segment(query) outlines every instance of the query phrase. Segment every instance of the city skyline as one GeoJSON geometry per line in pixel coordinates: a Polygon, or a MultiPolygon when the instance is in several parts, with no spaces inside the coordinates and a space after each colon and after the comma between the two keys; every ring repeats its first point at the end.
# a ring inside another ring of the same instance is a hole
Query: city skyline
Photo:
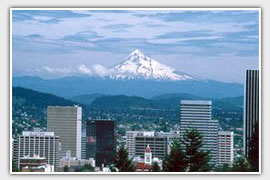
{"type": "Polygon", "coordinates": [[[13,10],[12,28],[13,76],[30,75],[37,75],[46,78],[54,78],[82,74],[87,70],[98,71],[116,64],[124,60],[133,49],[138,49],[165,64],[174,67],[177,71],[182,71],[203,79],[210,79],[228,82],[237,82],[243,84],[245,69],[259,69],[259,10],[205,10],[193,11],[188,10],[109,10],[71,11],[65,10],[61,11],[39,10],[13,10]]]}
{"type": "Polygon", "coordinates": [[[205,172],[216,174],[245,172],[257,174],[261,174],[261,96],[260,92],[261,82],[261,8],[194,8],[164,8],[117,8],[113,9],[89,8],[66,8],[62,9],[52,8],[10,8],[10,54],[11,58],[10,69],[11,82],[10,99],[11,103],[10,124],[10,147],[12,152],[10,156],[10,173],[31,172],[84,172],[88,173],[127,172],[172,172],[176,173],[205,172]],[[53,156],[46,152],[54,152],[53,156]]]}

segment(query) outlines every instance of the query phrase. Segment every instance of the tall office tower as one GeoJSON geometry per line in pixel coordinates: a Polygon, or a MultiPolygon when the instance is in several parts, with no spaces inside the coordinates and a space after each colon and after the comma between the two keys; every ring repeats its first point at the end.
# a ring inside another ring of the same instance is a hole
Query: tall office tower
{"type": "Polygon", "coordinates": [[[107,165],[114,162],[115,150],[115,127],[116,125],[114,120],[88,120],[86,126],[86,159],[93,158],[96,160],[96,165],[100,167],[102,164],[107,165]]]}
{"type": "Polygon", "coordinates": [[[180,136],[182,139],[184,134],[187,130],[196,129],[200,132],[203,137],[202,138],[202,144],[201,150],[210,152],[210,159],[209,164],[212,165],[216,165],[217,154],[218,150],[218,121],[216,120],[212,120],[212,101],[189,100],[188,100],[181,100],[180,115],[180,136]]]}
{"type": "Polygon", "coordinates": [[[218,152],[217,165],[220,166],[224,166],[222,165],[227,164],[231,166],[232,166],[234,157],[233,147],[234,145],[234,133],[229,131],[219,131],[218,134],[218,152]]]}
{"type": "Polygon", "coordinates": [[[140,135],[141,136],[154,136],[154,131],[127,131],[126,136],[127,134],[126,146],[127,144],[128,155],[129,159],[134,157],[135,155],[135,140],[136,136],[140,135]]]}
{"type": "Polygon", "coordinates": [[[255,132],[259,133],[259,70],[247,70],[246,73],[245,95],[245,99],[244,104],[245,102],[244,115],[244,138],[243,142],[244,146],[244,152],[247,157],[251,147],[250,144],[251,139],[255,132]]]}
{"type": "Polygon", "coordinates": [[[144,158],[145,152],[146,147],[148,147],[148,144],[151,149],[152,154],[153,158],[158,158],[162,160],[163,160],[166,154],[168,154],[168,137],[147,136],[140,136],[140,135],[135,137],[135,156],[140,156],[140,158],[144,158]]]}
{"type": "Polygon", "coordinates": [[[47,111],[47,130],[50,131],[54,132],[56,136],[60,136],[61,147],[60,158],[64,157],[65,156],[67,151],[71,150],[71,156],[76,158],[81,159],[81,128],[82,111],[81,107],[75,106],[48,106],[47,111]]]}
{"type": "Polygon", "coordinates": [[[18,151],[18,160],[17,164],[19,168],[21,158],[29,157],[33,157],[37,156],[41,157],[45,157],[48,164],[53,165],[55,170],[58,168],[59,164],[59,155],[60,147],[59,136],[55,136],[53,132],[49,132],[29,131],[25,131],[19,136],[18,141],[18,147],[17,145],[18,151]]]}

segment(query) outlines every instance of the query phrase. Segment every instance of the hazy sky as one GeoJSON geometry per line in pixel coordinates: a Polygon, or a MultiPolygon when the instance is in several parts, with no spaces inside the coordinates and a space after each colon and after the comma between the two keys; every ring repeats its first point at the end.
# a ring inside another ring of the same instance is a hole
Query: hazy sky
{"type": "Polygon", "coordinates": [[[12,31],[13,75],[17,76],[26,75],[35,75],[47,78],[52,78],[82,74],[98,71],[116,64],[124,60],[135,48],[139,50],[162,63],[173,67],[179,71],[190,74],[198,78],[243,83],[245,75],[245,69],[258,69],[259,63],[259,11],[236,10],[230,11],[219,10],[213,11],[169,10],[143,10],[138,11],[124,10],[83,10],[79,11],[55,10],[12,10],[12,31]]]}

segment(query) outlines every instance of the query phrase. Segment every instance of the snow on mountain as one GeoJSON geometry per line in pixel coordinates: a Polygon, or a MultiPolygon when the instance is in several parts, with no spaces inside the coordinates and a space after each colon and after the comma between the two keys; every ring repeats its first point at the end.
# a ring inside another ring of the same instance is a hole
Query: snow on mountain
{"type": "Polygon", "coordinates": [[[136,49],[128,56],[127,60],[121,63],[114,66],[110,69],[110,73],[109,77],[113,79],[145,79],[166,80],[170,80],[174,81],[181,80],[187,80],[196,79],[191,76],[185,73],[182,73],[178,72],[173,68],[160,63],[157,61],[145,55],[140,51],[136,49]]]}

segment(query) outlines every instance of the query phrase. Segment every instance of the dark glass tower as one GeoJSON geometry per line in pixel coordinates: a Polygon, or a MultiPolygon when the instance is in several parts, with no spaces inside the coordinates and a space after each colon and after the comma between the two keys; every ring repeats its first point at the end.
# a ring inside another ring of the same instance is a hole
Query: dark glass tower
{"type": "Polygon", "coordinates": [[[259,127],[259,70],[247,70],[246,73],[245,94],[244,124],[244,152],[247,157],[251,148],[250,143],[251,139],[255,132],[259,133],[258,129],[259,127]]]}
{"type": "Polygon", "coordinates": [[[115,154],[115,137],[114,133],[115,127],[115,121],[111,120],[89,120],[87,121],[86,132],[86,159],[90,158],[94,158],[96,160],[96,164],[97,166],[101,166],[102,164],[107,165],[113,163],[115,154]]]}

